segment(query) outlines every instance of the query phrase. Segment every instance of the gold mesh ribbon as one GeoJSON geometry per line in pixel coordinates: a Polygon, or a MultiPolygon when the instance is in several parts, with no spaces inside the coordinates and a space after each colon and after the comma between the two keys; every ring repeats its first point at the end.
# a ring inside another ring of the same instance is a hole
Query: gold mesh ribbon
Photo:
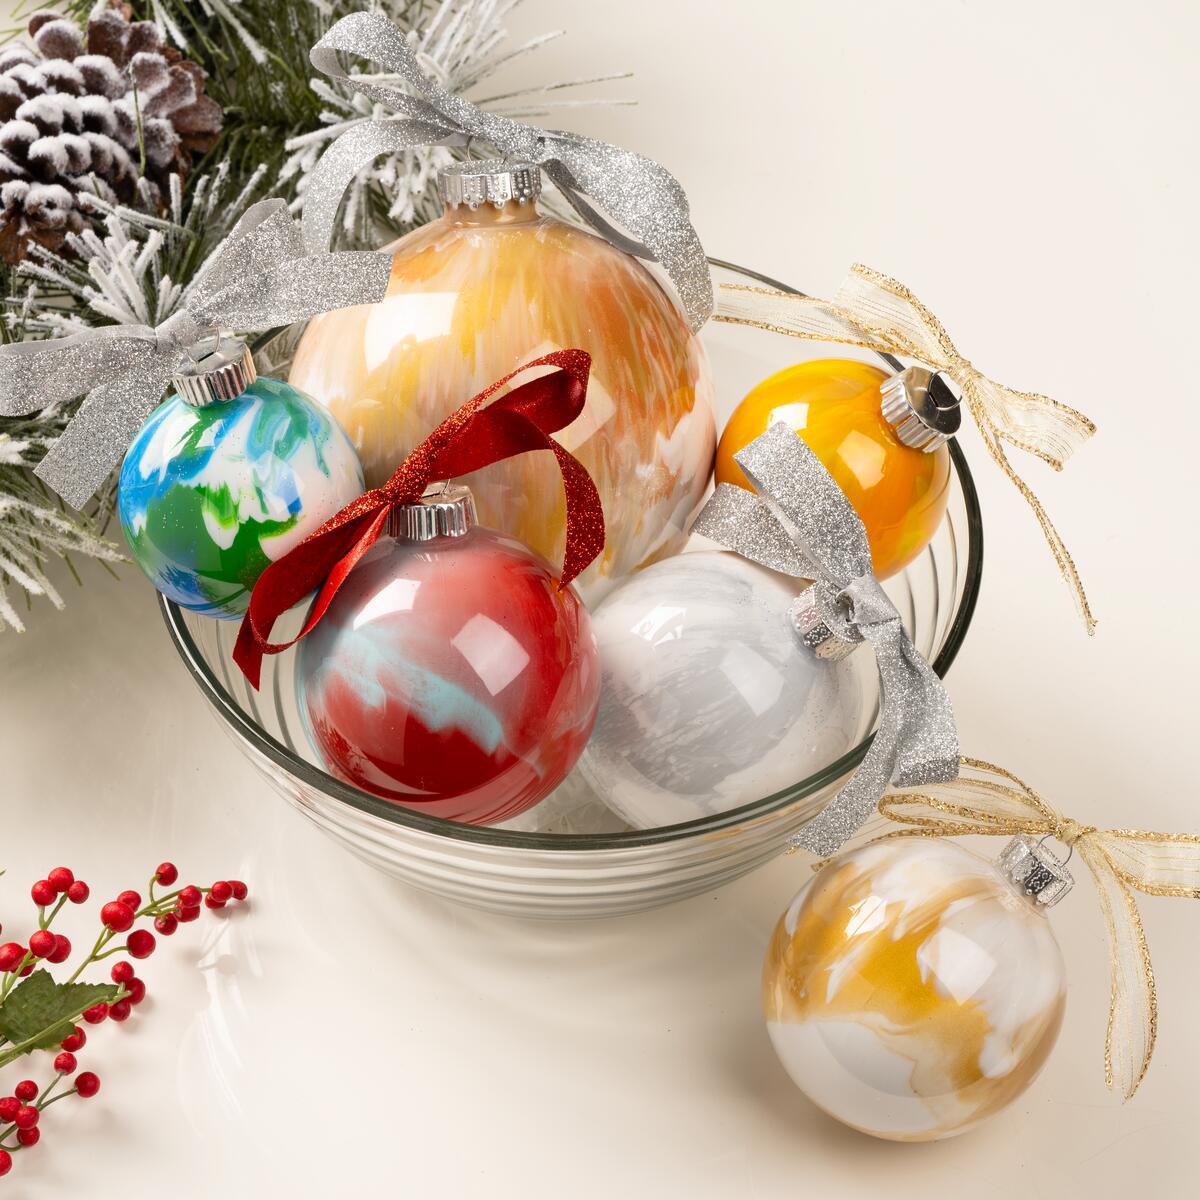
{"type": "Polygon", "coordinates": [[[1041,394],[1013,390],[984,375],[957,350],[938,318],[901,283],[863,265],[855,264],[831,301],[744,285],[724,285],[719,289],[714,321],[750,326],[810,340],[853,345],[914,360],[949,376],[961,389],[963,405],[976,423],[990,455],[1031,506],[1090,635],[1096,626],[1074,560],[1038,498],[1009,462],[1005,443],[1036,456],[1056,470],[1095,432],[1095,425],[1081,413],[1041,394]]]}
{"type": "Polygon", "coordinates": [[[1104,830],[1080,824],[1058,812],[1026,784],[1003,768],[976,759],[962,758],[963,772],[957,780],[915,792],[890,792],[878,803],[881,815],[904,826],[873,840],[915,836],[946,837],[969,835],[1050,835],[1076,850],[1093,875],[1109,938],[1111,965],[1110,1007],[1105,1044],[1105,1078],[1109,1088],[1117,1087],[1126,1100],[1132,1097],[1145,1075],[1156,1043],[1158,1010],[1154,974],[1134,890],[1151,895],[1200,899],[1200,836],[1120,829],[1104,830]]]}

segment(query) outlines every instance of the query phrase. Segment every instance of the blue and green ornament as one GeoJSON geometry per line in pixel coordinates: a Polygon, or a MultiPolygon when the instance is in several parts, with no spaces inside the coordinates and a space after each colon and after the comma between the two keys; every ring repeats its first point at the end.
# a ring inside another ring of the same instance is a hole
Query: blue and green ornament
{"type": "Polygon", "coordinates": [[[222,335],[208,352],[188,363],[174,378],[174,393],[153,411],[132,441],[120,471],[118,501],[120,521],[134,559],[160,592],[186,609],[223,619],[241,617],[259,574],[366,489],[358,457],[345,431],[321,405],[287,383],[256,375],[252,354],[243,341],[222,335]]]}

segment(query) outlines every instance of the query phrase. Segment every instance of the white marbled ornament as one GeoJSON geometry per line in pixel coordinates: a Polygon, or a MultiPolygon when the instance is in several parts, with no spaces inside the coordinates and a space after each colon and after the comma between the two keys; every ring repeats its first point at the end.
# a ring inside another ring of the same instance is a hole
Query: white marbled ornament
{"type": "Polygon", "coordinates": [[[644,829],[684,822],[758,801],[799,782],[847,752],[865,730],[864,689],[852,658],[835,664],[818,659],[801,643],[787,614],[793,598],[804,585],[727,552],[698,551],[672,557],[640,571],[607,596],[592,615],[602,669],[601,703],[596,725],[579,765],[592,787],[629,825],[644,829]]]}

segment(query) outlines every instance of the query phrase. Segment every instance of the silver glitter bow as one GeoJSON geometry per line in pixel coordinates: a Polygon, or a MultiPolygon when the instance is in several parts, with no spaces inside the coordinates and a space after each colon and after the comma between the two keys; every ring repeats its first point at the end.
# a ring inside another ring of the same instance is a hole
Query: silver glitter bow
{"type": "Polygon", "coordinates": [[[881,685],[879,728],[859,768],[818,815],[797,833],[794,843],[821,856],[834,853],[872,814],[889,784],[913,787],[949,781],[959,773],[959,745],[951,705],[942,683],[914,647],[896,609],[874,577],[864,525],[836,483],[807,445],[787,425],[776,423],[734,457],[758,495],[731,484],[720,484],[697,518],[692,530],[774,570],[814,581],[815,604],[829,630],[844,641],[870,641],[875,653],[881,685]]]}
{"type": "Polygon", "coordinates": [[[89,500],[124,453],[148,413],[155,407],[192,348],[219,327],[242,331],[270,329],[342,307],[383,299],[390,274],[390,257],[371,252],[306,255],[300,229],[290,217],[283,199],[261,201],[247,210],[185,294],[181,307],[159,326],[111,325],[61,338],[0,346],[0,416],[20,416],[86,394],[87,399],[35,472],[70,503],[79,508],[89,500]]]}
{"type": "Polygon", "coordinates": [[[699,329],[713,312],[713,289],[705,253],[689,220],[687,197],[678,181],[655,161],[607,143],[568,132],[546,130],[485,111],[439,85],[421,70],[418,59],[403,33],[378,12],[353,13],[336,22],[310,53],[317,69],[395,114],[355,125],[340,136],[323,155],[309,180],[302,223],[307,244],[314,249],[327,249],[346,187],[376,156],[426,145],[463,146],[474,140],[490,144],[507,157],[538,163],[584,220],[602,236],[625,251],[659,262],[677,288],[693,330],[699,329]],[[389,75],[349,75],[341,69],[338,53],[352,54],[380,65],[389,75]],[[621,235],[584,197],[590,197],[634,236],[621,235]],[[412,87],[415,95],[384,79],[398,78],[412,87]]]}

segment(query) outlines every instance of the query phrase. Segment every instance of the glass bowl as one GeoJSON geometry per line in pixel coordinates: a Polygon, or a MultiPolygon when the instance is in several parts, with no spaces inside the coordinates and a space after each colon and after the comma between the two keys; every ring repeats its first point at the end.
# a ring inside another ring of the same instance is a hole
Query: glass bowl
{"type": "MultiPolygon", "coordinates": [[[[265,659],[261,691],[253,692],[231,661],[238,623],[198,617],[159,597],[167,629],[183,661],[223,728],[276,791],[334,839],[365,861],[418,888],[464,904],[529,918],[596,918],[640,911],[712,890],[775,857],[795,831],[827,801],[865,753],[877,713],[869,711],[856,747],[822,770],[771,796],[747,796],[743,806],[714,816],[647,831],[628,830],[592,796],[578,769],[545,802],[504,826],[472,827],[401,808],[332,778],[316,764],[301,725],[294,696],[292,652],[265,659]]],[[[982,578],[982,528],[976,491],[959,444],[952,440],[952,490],[945,519],[924,554],[885,585],[917,646],[939,675],[945,676],[968,630],[982,578]]],[[[878,356],[733,325],[710,323],[703,334],[716,381],[718,428],[752,385],[790,363],[833,354],[877,362],[878,356]]],[[[747,270],[713,259],[714,280],[786,286],[747,270]]],[[[863,672],[875,672],[869,649],[855,655],[863,672]]]]}

